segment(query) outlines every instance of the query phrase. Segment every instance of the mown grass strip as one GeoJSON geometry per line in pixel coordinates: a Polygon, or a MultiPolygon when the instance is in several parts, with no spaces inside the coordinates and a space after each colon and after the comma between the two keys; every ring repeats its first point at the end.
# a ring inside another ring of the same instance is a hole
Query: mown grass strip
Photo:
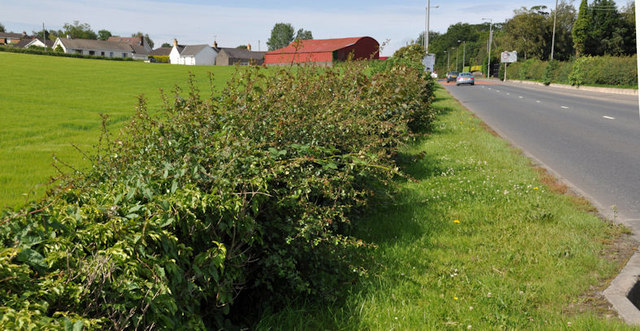
{"type": "Polygon", "coordinates": [[[368,277],[352,288],[343,302],[321,307],[305,304],[303,299],[274,314],[265,314],[256,329],[416,330],[469,329],[595,329],[618,330],[631,329],[617,318],[600,294],[630,256],[632,244],[626,236],[627,230],[602,220],[569,195],[557,193],[558,187],[509,144],[484,129],[483,124],[442,89],[438,89],[435,107],[442,111],[432,134],[407,147],[402,154],[404,168],[414,179],[401,183],[401,190],[392,201],[375,207],[359,222],[356,235],[379,246],[372,260],[376,262],[368,277]]]}

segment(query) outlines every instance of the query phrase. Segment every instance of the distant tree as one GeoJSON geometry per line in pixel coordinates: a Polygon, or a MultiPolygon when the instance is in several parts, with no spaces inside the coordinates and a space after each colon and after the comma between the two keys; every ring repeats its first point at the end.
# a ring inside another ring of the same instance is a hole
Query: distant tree
{"type": "Polygon", "coordinates": [[[162,44],[161,47],[172,47],[172,44],[166,42],[162,44]]]}
{"type": "Polygon", "coordinates": [[[103,29],[98,31],[98,39],[101,40],[108,40],[109,37],[113,36],[111,32],[107,30],[103,29]]]}
{"type": "Polygon", "coordinates": [[[67,35],[75,39],[91,39],[96,40],[98,36],[91,28],[89,24],[85,23],[80,24],[79,21],[75,21],[71,24],[65,23],[63,27],[63,35],[67,35]]]}
{"type": "Polygon", "coordinates": [[[588,4],[588,0],[582,0],[578,12],[578,16],[573,26],[572,33],[574,48],[577,56],[583,56],[586,52],[590,29],[590,17],[588,4]]]}
{"type": "Polygon", "coordinates": [[[1,23],[0,24],[0,32],[6,32],[5,29],[4,25],[1,23]]]}
{"type": "Polygon", "coordinates": [[[279,49],[285,47],[291,43],[294,39],[294,29],[292,25],[288,23],[276,23],[271,31],[271,35],[267,42],[269,51],[279,49]]]}
{"type": "Polygon", "coordinates": [[[148,34],[143,34],[142,32],[139,32],[132,34],[131,37],[138,37],[143,36],[145,40],[146,43],[152,48],[154,47],[154,43],[151,39],[148,34]]]}
{"type": "Polygon", "coordinates": [[[627,32],[623,24],[623,21],[614,1],[612,0],[595,0],[590,6],[590,23],[591,31],[587,45],[589,55],[620,55],[624,53],[625,46],[624,43],[624,37],[627,32]]]}
{"type": "Polygon", "coordinates": [[[237,49],[248,49],[248,46],[246,45],[240,45],[235,48],[237,49]]]}
{"type": "Polygon", "coordinates": [[[625,54],[636,54],[636,35],[635,12],[635,2],[631,1],[622,9],[621,14],[624,27],[626,28],[628,32],[625,36],[625,54]]]}
{"type": "Polygon", "coordinates": [[[515,16],[506,23],[505,32],[506,36],[510,43],[511,48],[521,54],[525,60],[529,58],[545,59],[550,51],[550,47],[547,47],[550,37],[551,31],[548,18],[550,13],[545,12],[546,6],[535,6],[528,9],[524,7],[514,11],[515,16]]]}
{"type": "Polygon", "coordinates": [[[305,40],[309,40],[313,39],[312,32],[307,30],[301,29],[299,29],[296,34],[295,40],[296,39],[305,40]]]}

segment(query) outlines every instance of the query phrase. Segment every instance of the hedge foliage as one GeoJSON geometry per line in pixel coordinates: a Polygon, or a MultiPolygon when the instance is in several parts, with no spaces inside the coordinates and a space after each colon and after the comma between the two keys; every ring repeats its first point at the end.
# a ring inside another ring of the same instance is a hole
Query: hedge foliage
{"type": "Polygon", "coordinates": [[[348,234],[352,216],[399,173],[394,161],[397,146],[428,125],[433,116],[431,82],[421,70],[398,63],[383,70],[372,70],[361,62],[335,68],[300,68],[271,70],[255,67],[237,73],[220,96],[202,97],[192,83],[188,92],[177,90],[165,100],[165,112],[159,117],[151,117],[141,96],[136,114],[122,134],[115,139],[105,132],[91,169],[68,177],[42,201],[34,202],[20,212],[5,210],[0,219],[0,325],[4,329],[27,328],[193,329],[228,328],[237,315],[302,296],[316,300],[336,300],[342,287],[366,273],[364,259],[371,246],[348,234]]]}
{"type": "MultiPolygon", "coordinates": [[[[548,85],[552,83],[569,84],[578,86],[585,85],[637,86],[638,82],[637,63],[637,55],[629,57],[601,56],[596,57],[586,56],[578,58],[572,61],[565,62],[555,61],[550,62],[534,59],[513,63],[508,66],[507,73],[508,79],[530,80],[541,81],[548,85]]],[[[504,75],[503,66],[501,66],[500,78],[504,75]]]]}
{"type": "Polygon", "coordinates": [[[60,51],[52,50],[49,48],[45,49],[41,48],[37,48],[31,47],[26,49],[9,46],[0,46],[0,52],[20,53],[25,54],[43,55],[65,57],[91,59],[109,60],[116,61],[133,61],[134,59],[129,57],[125,58],[121,57],[111,57],[97,56],[78,54],[69,53],[65,53],[60,51]]]}

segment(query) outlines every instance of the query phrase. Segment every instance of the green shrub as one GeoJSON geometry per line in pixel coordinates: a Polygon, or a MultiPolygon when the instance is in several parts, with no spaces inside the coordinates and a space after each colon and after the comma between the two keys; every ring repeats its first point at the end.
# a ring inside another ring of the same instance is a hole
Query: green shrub
{"type": "Polygon", "coordinates": [[[169,56],[165,56],[152,55],[148,57],[156,62],[161,63],[169,63],[170,61],[169,56]]]}
{"type": "Polygon", "coordinates": [[[25,54],[42,55],[77,58],[92,59],[108,60],[117,61],[133,61],[133,58],[127,57],[128,58],[118,57],[112,57],[96,56],[79,54],[65,53],[59,44],[54,51],[49,48],[45,49],[39,47],[26,49],[22,48],[18,48],[10,46],[0,46],[0,52],[22,53],[25,54]]]}
{"type": "Polygon", "coordinates": [[[0,218],[0,326],[11,329],[16,317],[24,328],[58,329],[76,327],[126,329],[144,328],[181,329],[229,328],[231,320],[242,321],[248,317],[242,313],[255,312],[301,296],[330,301],[339,297],[342,285],[354,281],[365,272],[363,260],[370,245],[348,235],[352,215],[364,206],[378,188],[388,184],[398,172],[394,162],[396,147],[431,120],[432,80],[425,80],[424,73],[410,66],[396,64],[374,73],[361,62],[334,68],[304,68],[269,70],[257,67],[238,72],[221,95],[203,98],[192,83],[186,96],[176,88],[174,95],[165,99],[165,114],[151,118],[141,97],[137,112],[122,135],[114,140],[105,132],[91,169],[68,177],[41,202],[33,202],[23,212],[4,211],[0,218]]]}

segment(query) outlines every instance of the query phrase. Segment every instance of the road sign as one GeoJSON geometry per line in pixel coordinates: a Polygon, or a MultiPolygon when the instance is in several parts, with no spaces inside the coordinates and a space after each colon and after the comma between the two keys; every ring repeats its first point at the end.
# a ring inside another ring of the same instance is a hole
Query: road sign
{"type": "Polygon", "coordinates": [[[509,52],[506,51],[501,53],[501,62],[504,63],[510,63],[517,62],[517,51],[509,52]]]}
{"type": "Polygon", "coordinates": [[[425,67],[425,71],[428,72],[432,72],[434,71],[435,61],[435,54],[428,54],[423,58],[422,62],[425,67]]]}

